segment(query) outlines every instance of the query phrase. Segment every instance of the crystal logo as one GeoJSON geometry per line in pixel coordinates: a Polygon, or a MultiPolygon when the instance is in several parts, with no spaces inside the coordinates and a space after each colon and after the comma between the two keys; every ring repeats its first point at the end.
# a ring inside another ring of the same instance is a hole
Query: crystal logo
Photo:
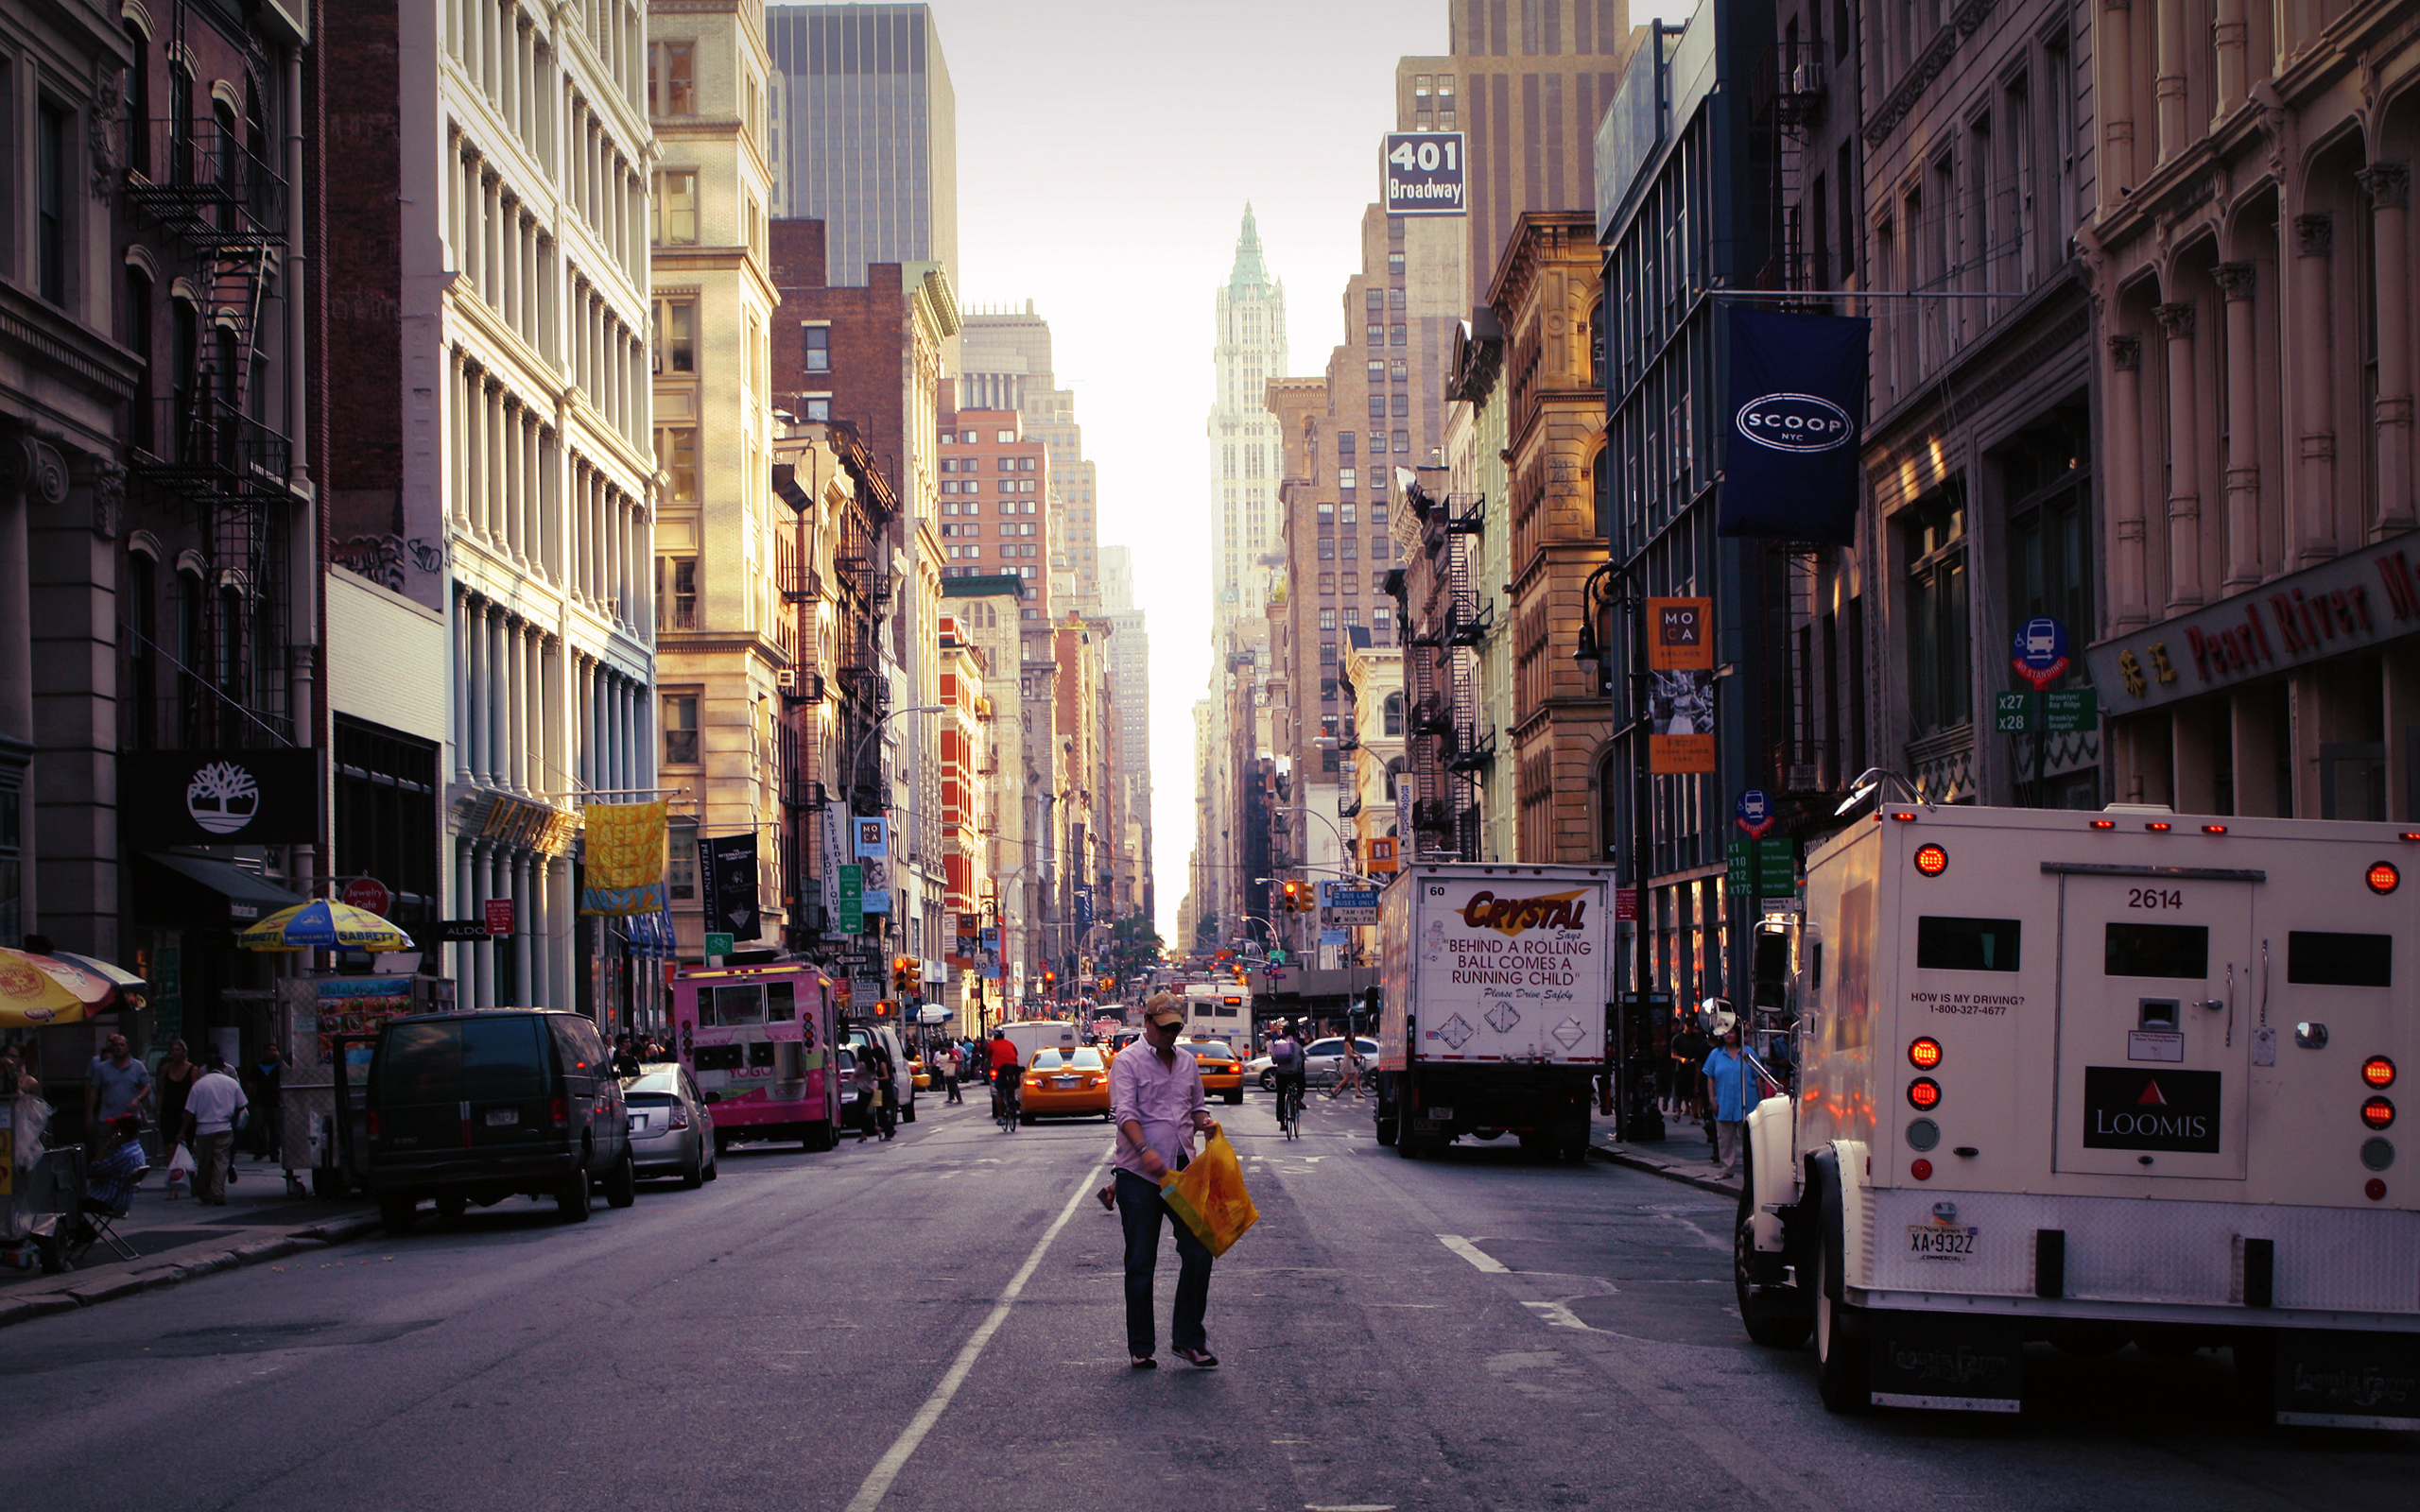
{"type": "Polygon", "coordinates": [[[250,770],[231,762],[213,762],[197,770],[185,793],[186,809],[197,825],[212,834],[231,834],[245,828],[257,814],[261,800],[260,789],[250,770]]]}
{"type": "Polygon", "coordinates": [[[1483,888],[1474,893],[1460,912],[1464,924],[1475,929],[1494,929],[1509,936],[1516,936],[1530,928],[1573,929],[1582,927],[1586,906],[1584,889],[1526,898],[1502,898],[1483,888]]]}
{"type": "Polygon", "coordinates": [[[1788,392],[1764,395],[1742,405],[1734,419],[1739,435],[1769,449],[1794,454],[1821,453],[1845,445],[1853,438],[1854,425],[1847,412],[1833,402],[1812,394],[1788,392]]]}

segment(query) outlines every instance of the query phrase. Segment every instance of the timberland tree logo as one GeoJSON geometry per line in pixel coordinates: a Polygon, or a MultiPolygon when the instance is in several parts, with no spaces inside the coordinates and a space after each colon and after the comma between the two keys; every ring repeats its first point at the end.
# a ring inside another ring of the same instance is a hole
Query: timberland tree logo
{"type": "Polygon", "coordinates": [[[2140,1067],[2087,1067],[2085,1071],[2083,1143],[2085,1147],[2189,1153],[2218,1153],[2221,1147],[2221,1074],[2215,1072],[2166,1070],[2152,1073],[2140,1067]]]}
{"type": "Polygon", "coordinates": [[[1460,912],[1465,925],[1475,929],[1492,929],[1512,938],[1530,929],[1575,929],[1582,926],[1586,905],[1584,889],[1524,898],[1500,898],[1486,888],[1474,893],[1460,912]]]}
{"type": "Polygon", "coordinates": [[[231,762],[213,762],[198,769],[187,788],[185,799],[188,813],[198,826],[213,834],[231,834],[245,828],[257,814],[262,796],[257,783],[249,770],[231,762]]]}

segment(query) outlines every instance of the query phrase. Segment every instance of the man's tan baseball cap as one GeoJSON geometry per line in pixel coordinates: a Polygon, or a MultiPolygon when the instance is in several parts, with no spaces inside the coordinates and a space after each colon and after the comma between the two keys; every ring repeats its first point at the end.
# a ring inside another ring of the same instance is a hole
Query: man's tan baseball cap
{"type": "Polygon", "coordinates": [[[1182,1023],[1185,1016],[1181,1001],[1171,993],[1163,990],[1153,994],[1146,1003],[1144,1014],[1145,1022],[1151,1024],[1182,1023]]]}

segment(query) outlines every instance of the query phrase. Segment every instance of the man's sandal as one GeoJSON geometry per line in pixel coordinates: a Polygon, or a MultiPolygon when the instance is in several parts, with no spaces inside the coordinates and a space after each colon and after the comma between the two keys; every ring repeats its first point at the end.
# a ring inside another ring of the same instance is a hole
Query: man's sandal
{"type": "Polygon", "coordinates": [[[1157,1361],[1150,1354],[1138,1354],[1131,1357],[1131,1367],[1137,1370],[1157,1369],[1157,1361]]]}
{"type": "Polygon", "coordinates": [[[1218,1367],[1219,1359],[1205,1348],[1187,1348],[1180,1347],[1171,1350],[1179,1357],[1199,1368],[1208,1369],[1218,1367]]]}

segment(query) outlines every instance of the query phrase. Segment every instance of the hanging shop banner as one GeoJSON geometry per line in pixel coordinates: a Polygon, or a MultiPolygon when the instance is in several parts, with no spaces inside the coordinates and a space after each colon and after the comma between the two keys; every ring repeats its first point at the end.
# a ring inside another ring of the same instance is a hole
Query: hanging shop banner
{"type": "Polygon", "coordinates": [[[128,751],[118,756],[121,833],[140,837],[145,848],[248,844],[310,844],[319,837],[320,751],[310,747],[128,751]]]}
{"type": "Polygon", "coordinates": [[[1858,438],[1868,377],[1869,320],[1861,318],[1778,314],[1735,308],[1730,312],[1729,434],[1723,455],[1719,535],[1769,538],[1839,545],[1852,544],[1858,494],[1858,438]]]}
{"type": "Polygon", "coordinates": [[[583,811],[585,829],[581,914],[630,917],[660,912],[666,904],[668,802],[661,800],[635,804],[589,804],[583,811]]]}
{"type": "Polygon", "coordinates": [[[699,868],[704,922],[708,930],[730,933],[735,940],[755,939],[761,933],[758,881],[757,836],[753,830],[739,834],[699,838],[699,868]]]}
{"type": "Polygon", "coordinates": [[[1715,672],[1711,598],[1650,598],[1647,602],[1647,655],[1650,682],[1649,770],[1658,774],[1711,773],[1718,769],[1714,732],[1715,672]]]}
{"type": "Polygon", "coordinates": [[[853,820],[855,841],[854,853],[858,858],[878,858],[887,856],[889,849],[889,822],[887,816],[858,816],[853,820]]]}

